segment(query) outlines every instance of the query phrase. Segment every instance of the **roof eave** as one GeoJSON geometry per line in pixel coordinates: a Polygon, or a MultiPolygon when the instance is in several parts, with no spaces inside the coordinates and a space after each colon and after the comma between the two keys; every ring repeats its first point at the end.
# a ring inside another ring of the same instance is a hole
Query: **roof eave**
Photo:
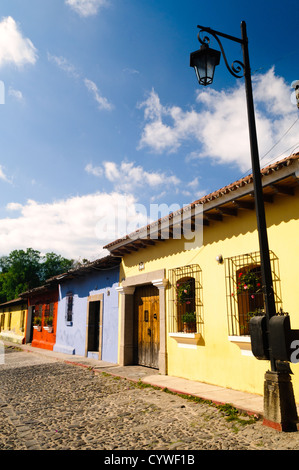
{"type": "MultiPolygon", "coordinates": [[[[253,176],[249,175],[208,195],[171,214],[156,221],[132,233],[114,241],[103,247],[113,254],[121,256],[157,243],[165,241],[160,230],[161,225],[166,224],[171,228],[173,219],[180,214],[189,210],[192,218],[192,211],[202,208],[203,225],[209,225],[211,221],[221,221],[227,216],[237,216],[240,210],[254,210],[255,206],[253,182],[253,176]]],[[[264,200],[266,203],[272,203],[276,194],[292,195],[298,183],[299,173],[299,152],[280,161],[268,166],[261,170],[264,200]]]]}

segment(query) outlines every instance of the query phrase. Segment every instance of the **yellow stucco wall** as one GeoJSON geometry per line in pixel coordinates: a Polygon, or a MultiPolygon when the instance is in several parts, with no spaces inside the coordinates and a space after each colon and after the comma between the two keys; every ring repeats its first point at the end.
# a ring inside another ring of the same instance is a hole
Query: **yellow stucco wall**
{"type": "Polygon", "coordinates": [[[17,303],[16,305],[12,305],[0,308],[0,321],[4,314],[4,326],[2,322],[1,324],[0,339],[18,343],[20,344],[24,341],[27,315],[27,307],[25,303],[17,303]]]}
{"type": "MultiPolygon", "coordinates": [[[[164,268],[167,278],[169,269],[196,263],[202,268],[202,290],[204,325],[202,339],[196,344],[192,343],[192,348],[183,347],[179,340],[169,336],[169,323],[166,328],[167,334],[168,374],[253,393],[263,394],[264,372],[269,369],[269,361],[259,361],[254,356],[242,355],[240,347],[229,340],[226,299],[225,266],[217,263],[216,256],[222,254],[223,258],[227,258],[253,252],[259,251],[259,247],[255,211],[239,211],[238,217],[225,217],[222,222],[213,222],[203,230],[203,246],[198,249],[184,251],[184,240],[169,240],[124,256],[121,267],[120,280],[140,274],[138,266],[141,261],[145,264],[142,274],[164,268]]],[[[266,212],[268,231],[269,247],[279,259],[283,309],[290,314],[292,328],[299,329],[298,275],[299,247],[298,239],[299,227],[299,189],[294,196],[276,197],[274,204],[266,204],[266,212]]],[[[299,404],[299,364],[291,364],[295,399],[299,404]]],[[[168,320],[169,306],[168,289],[166,299],[166,315],[168,320]]]]}

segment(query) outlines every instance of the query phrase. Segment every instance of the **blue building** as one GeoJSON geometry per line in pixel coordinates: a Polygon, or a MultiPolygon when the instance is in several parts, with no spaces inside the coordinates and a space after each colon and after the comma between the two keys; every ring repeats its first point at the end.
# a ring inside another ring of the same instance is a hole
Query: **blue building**
{"type": "Polygon", "coordinates": [[[119,267],[121,259],[110,255],[79,267],[56,277],[59,284],[59,290],[57,324],[56,342],[53,350],[59,352],[97,358],[97,359],[113,363],[118,363],[118,293],[115,288],[119,285],[119,267]]]}

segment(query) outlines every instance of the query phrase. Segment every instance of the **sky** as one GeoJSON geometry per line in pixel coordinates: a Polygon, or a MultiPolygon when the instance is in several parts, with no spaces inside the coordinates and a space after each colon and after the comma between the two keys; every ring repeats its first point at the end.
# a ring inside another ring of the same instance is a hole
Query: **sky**
{"type": "MultiPolygon", "coordinates": [[[[297,0],[272,1],[212,0],[205,2],[197,0],[0,0],[0,257],[16,249],[34,248],[42,253],[53,252],[69,258],[93,260],[106,254],[103,246],[157,218],[192,202],[250,173],[251,167],[244,79],[232,77],[222,58],[216,70],[213,84],[207,87],[199,86],[194,72],[189,63],[190,53],[200,48],[197,24],[240,38],[240,23],[245,20],[247,27],[261,167],[299,151],[299,118],[292,82],[299,79],[299,8],[297,0]]],[[[242,59],[242,50],[238,43],[223,38],[222,43],[229,63],[242,59]]],[[[220,49],[212,38],[210,47],[220,49]]]]}

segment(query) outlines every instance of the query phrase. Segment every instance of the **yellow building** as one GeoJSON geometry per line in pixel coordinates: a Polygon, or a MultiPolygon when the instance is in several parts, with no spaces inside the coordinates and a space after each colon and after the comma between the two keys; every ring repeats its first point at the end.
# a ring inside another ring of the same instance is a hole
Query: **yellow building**
{"type": "Polygon", "coordinates": [[[0,340],[4,340],[9,341],[14,343],[23,344],[25,341],[25,332],[27,316],[27,303],[23,299],[19,298],[0,304],[0,340]]]}
{"type": "MultiPolygon", "coordinates": [[[[248,324],[249,318],[257,313],[263,313],[263,298],[261,292],[260,258],[252,179],[250,175],[236,182],[200,199],[189,206],[131,234],[106,245],[111,254],[122,256],[120,279],[119,363],[123,365],[136,364],[158,368],[160,373],[199,381],[248,392],[263,394],[264,373],[270,368],[269,361],[259,360],[252,355],[248,324]],[[192,241],[186,228],[189,221],[196,225],[196,237],[192,241]],[[187,316],[192,320],[193,311],[196,318],[185,326],[187,316]]],[[[289,312],[292,329],[299,329],[299,303],[297,294],[299,250],[299,152],[262,170],[262,179],[276,308],[277,312],[289,312]]],[[[295,401],[299,403],[299,366],[296,362],[291,364],[295,401]]]]}

